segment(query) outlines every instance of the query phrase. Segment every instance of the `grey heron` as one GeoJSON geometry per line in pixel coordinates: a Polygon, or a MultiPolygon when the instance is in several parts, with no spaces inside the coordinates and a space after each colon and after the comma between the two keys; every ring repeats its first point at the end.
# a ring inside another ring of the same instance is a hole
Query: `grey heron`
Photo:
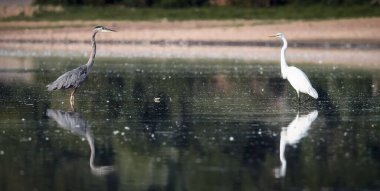
{"type": "Polygon", "coordinates": [[[313,88],[308,78],[305,73],[296,67],[292,66],[289,67],[286,62],[285,55],[287,47],[287,41],[284,34],[282,33],[278,33],[275,35],[269,37],[275,37],[280,38],[283,42],[283,46],[281,50],[281,74],[283,79],[288,79],[289,82],[296,91],[298,96],[299,104],[300,102],[300,97],[299,92],[301,92],[309,95],[315,99],[317,99],[318,95],[317,91],[313,88]]]}
{"type": "Polygon", "coordinates": [[[93,66],[96,53],[96,46],[95,37],[98,32],[116,32],[115,30],[109,29],[103,26],[96,26],[93,30],[91,42],[92,46],[92,52],[88,61],[87,64],[78,67],[72,70],[66,72],[60,76],[53,82],[47,85],[48,91],[51,91],[65,89],[69,89],[71,90],[70,99],[70,104],[72,108],[74,104],[74,102],[76,89],[80,87],[82,84],[87,78],[93,66]]]}

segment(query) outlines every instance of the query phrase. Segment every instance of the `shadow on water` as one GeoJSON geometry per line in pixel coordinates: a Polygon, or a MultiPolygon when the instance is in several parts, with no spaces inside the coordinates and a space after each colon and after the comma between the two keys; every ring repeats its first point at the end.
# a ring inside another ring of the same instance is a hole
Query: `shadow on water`
{"type": "Polygon", "coordinates": [[[68,106],[68,92],[62,91],[50,93],[45,90],[45,86],[64,71],[77,65],[78,60],[62,58],[37,58],[28,60],[31,66],[0,70],[1,73],[20,73],[16,78],[0,78],[0,165],[0,190],[108,190],[284,190],[359,189],[379,189],[380,165],[380,139],[379,90],[380,78],[377,70],[330,67],[326,65],[304,65],[300,66],[307,74],[320,95],[318,100],[309,100],[304,96],[305,100],[299,112],[296,93],[286,80],[281,79],[278,64],[247,63],[236,61],[219,61],[157,60],[140,60],[100,59],[86,82],[77,93],[76,112],[64,111],[68,106]]]}

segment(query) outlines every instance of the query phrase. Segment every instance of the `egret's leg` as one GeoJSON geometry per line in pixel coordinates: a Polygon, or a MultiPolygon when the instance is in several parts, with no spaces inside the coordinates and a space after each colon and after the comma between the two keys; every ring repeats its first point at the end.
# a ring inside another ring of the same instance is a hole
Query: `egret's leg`
{"type": "Polygon", "coordinates": [[[298,102],[300,106],[300,96],[298,91],[297,90],[298,102]]]}

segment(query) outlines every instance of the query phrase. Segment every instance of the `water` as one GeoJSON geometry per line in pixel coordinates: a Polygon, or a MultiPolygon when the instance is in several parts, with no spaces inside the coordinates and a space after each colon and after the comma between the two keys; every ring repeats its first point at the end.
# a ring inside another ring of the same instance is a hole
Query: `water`
{"type": "Polygon", "coordinates": [[[380,190],[380,107],[379,103],[380,69],[353,68],[340,66],[303,64],[297,65],[306,72],[321,98],[316,102],[305,95],[301,96],[302,106],[298,107],[296,93],[287,81],[281,80],[279,64],[224,60],[211,60],[97,59],[94,69],[84,86],[80,88],[76,97],[75,112],[69,107],[69,92],[47,92],[45,86],[65,71],[73,68],[84,62],[85,58],[28,58],[2,57],[0,74],[0,190],[201,190],[380,190]]]}

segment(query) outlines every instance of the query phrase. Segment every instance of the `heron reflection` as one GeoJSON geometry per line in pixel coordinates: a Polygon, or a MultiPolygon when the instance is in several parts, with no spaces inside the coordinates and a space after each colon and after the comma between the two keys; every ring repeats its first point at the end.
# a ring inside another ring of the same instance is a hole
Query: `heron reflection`
{"type": "Polygon", "coordinates": [[[315,110],[306,115],[299,116],[299,114],[297,114],[297,115],[293,121],[287,126],[289,127],[283,127],[281,131],[280,146],[280,155],[281,167],[276,169],[275,170],[275,174],[276,178],[280,178],[285,176],[286,174],[286,170],[287,162],[285,156],[285,151],[286,145],[296,145],[303,138],[307,136],[308,132],[313,121],[317,118],[318,114],[318,110],[315,110]]]}
{"type": "Polygon", "coordinates": [[[47,116],[55,120],[61,128],[68,130],[75,134],[85,138],[87,141],[89,145],[91,154],[90,153],[90,158],[89,163],[91,170],[92,174],[99,176],[107,175],[108,174],[113,171],[114,171],[114,167],[112,166],[97,166],[94,164],[95,154],[95,147],[93,134],[88,126],[86,121],[82,118],[80,114],[76,112],[67,112],[58,110],[48,109],[47,110],[47,116]]]}

